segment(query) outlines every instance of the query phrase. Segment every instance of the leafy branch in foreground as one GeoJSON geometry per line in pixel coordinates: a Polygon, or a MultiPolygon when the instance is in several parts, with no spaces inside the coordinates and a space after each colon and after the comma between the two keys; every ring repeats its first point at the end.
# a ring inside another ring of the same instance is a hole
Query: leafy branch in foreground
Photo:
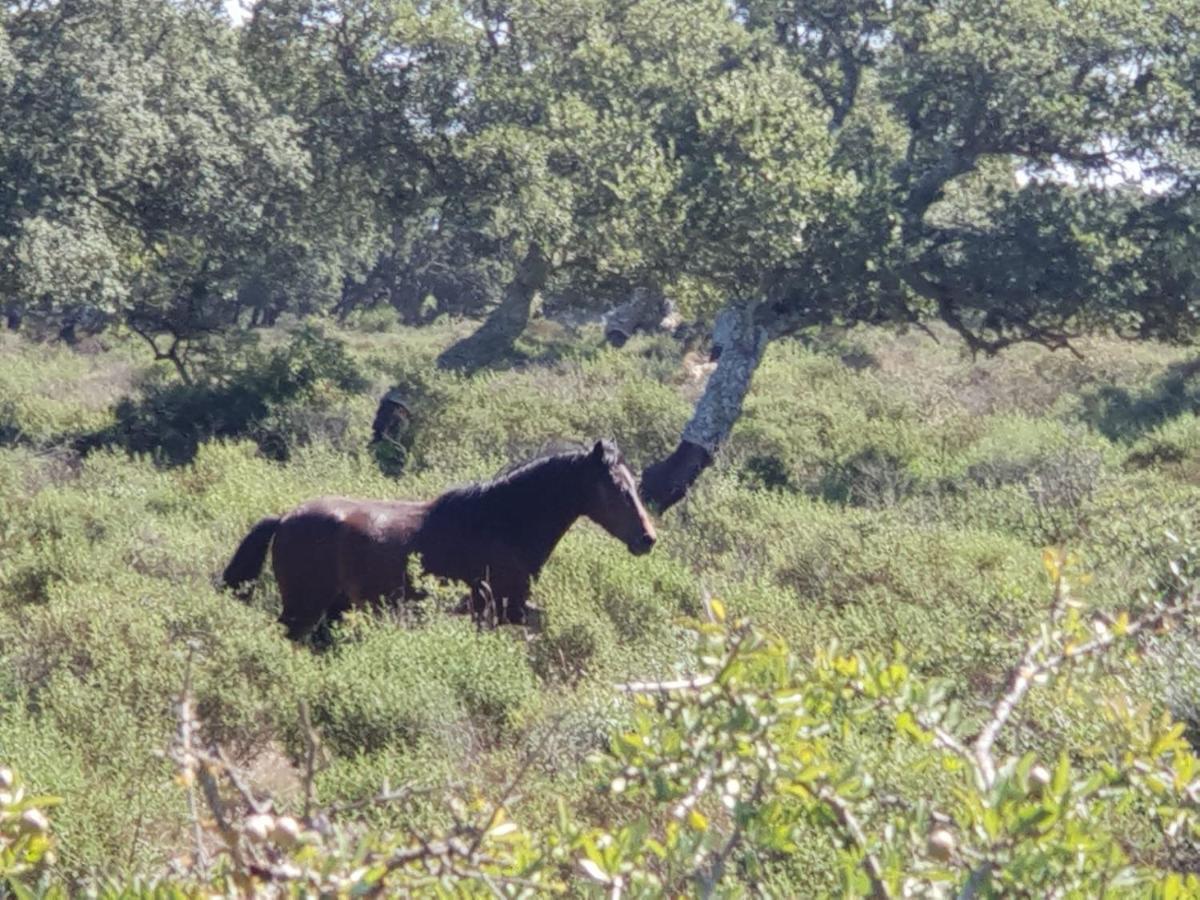
{"type": "Polygon", "coordinates": [[[43,809],[59,802],[57,798],[44,796],[29,796],[20,781],[9,767],[0,766],[0,896],[22,896],[27,892],[21,887],[29,877],[38,873],[45,865],[54,863],[54,854],[49,821],[43,809]]]}
{"type": "Polygon", "coordinates": [[[1106,651],[1181,621],[1200,607],[1200,594],[1185,573],[1187,557],[1170,566],[1170,575],[1135,613],[1086,618],[1070,591],[1068,557],[1048,550],[1044,562],[1054,588],[1050,612],[974,728],[968,728],[946,685],[919,677],[902,662],[825,650],[803,665],[781,644],[742,624],[727,628],[720,603],[711,604],[715,621],[698,626],[700,673],[683,679],[623,686],[641,698],[633,729],[614,740],[607,787],[636,808],[653,810],[620,829],[593,833],[584,841],[583,871],[615,896],[694,890],[711,895],[734,867],[740,879],[752,881],[765,863],[796,850],[815,824],[833,831],[841,846],[843,888],[849,896],[944,896],[951,887],[963,897],[1051,891],[1057,896],[1092,896],[1123,891],[1168,895],[1200,889],[1196,874],[1166,872],[1154,862],[1200,838],[1200,766],[1179,725],[1121,692],[1105,694],[1091,679],[1073,687],[1087,691],[1115,738],[1107,753],[1090,761],[1064,745],[1055,762],[1042,763],[1035,752],[1020,753],[1006,729],[1033,686],[1050,685],[1068,670],[1094,666],[1106,651]],[[928,750],[930,767],[950,774],[953,790],[912,798],[891,796],[845,747],[851,730],[867,727],[885,711],[897,730],[928,750]],[[1134,818],[1156,838],[1159,854],[1137,856],[1123,828],[1134,818]]]}
{"type": "Polygon", "coordinates": [[[279,814],[272,799],[258,794],[218,747],[204,747],[187,684],[177,706],[178,730],[168,754],[176,767],[179,782],[188,790],[195,832],[195,850],[180,868],[181,881],[234,895],[275,896],[372,896],[396,890],[435,893],[475,885],[480,894],[529,894],[541,863],[529,835],[507,818],[506,807],[513,798],[524,769],[518,771],[495,802],[448,800],[452,825],[438,832],[375,833],[342,819],[342,815],[368,805],[404,805],[420,792],[406,787],[394,790],[385,784],[377,795],[360,803],[321,808],[313,802],[313,783],[320,754],[319,738],[302,709],[307,744],[303,816],[279,814]],[[198,784],[209,815],[202,816],[193,795],[198,784]]]}

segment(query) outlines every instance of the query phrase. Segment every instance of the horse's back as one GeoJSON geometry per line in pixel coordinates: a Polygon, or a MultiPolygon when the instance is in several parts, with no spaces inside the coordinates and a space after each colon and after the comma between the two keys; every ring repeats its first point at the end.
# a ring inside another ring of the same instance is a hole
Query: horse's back
{"type": "Polygon", "coordinates": [[[298,506],[283,517],[276,540],[277,577],[304,582],[313,579],[320,583],[322,592],[335,594],[352,603],[404,590],[407,557],[412,549],[413,538],[424,518],[427,505],[420,502],[363,500],[332,496],[313,499],[298,506]],[[291,570],[286,574],[279,573],[280,568],[291,570]]]}
{"type": "Polygon", "coordinates": [[[329,496],[312,499],[299,505],[282,517],[281,525],[287,525],[294,529],[306,527],[343,527],[356,530],[386,533],[415,528],[423,518],[428,504],[416,501],[385,501],[329,496]]]}

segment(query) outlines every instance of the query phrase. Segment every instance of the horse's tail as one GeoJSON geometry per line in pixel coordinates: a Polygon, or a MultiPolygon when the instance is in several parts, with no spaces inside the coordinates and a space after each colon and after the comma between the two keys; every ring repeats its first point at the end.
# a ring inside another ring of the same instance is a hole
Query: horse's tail
{"type": "Polygon", "coordinates": [[[257,578],[262,568],[272,538],[281,521],[279,517],[266,517],[257,522],[241,542],[223,573],[222,579],[224,584],[239,593],[251,582],[257,578]]]}

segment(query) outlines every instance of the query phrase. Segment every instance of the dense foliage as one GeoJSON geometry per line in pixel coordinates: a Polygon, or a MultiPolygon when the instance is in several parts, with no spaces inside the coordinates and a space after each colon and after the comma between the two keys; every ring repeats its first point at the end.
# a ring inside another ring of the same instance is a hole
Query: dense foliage
{"type": "Polygon", "coordinates": [[[745,414],[709,479],[663,521],[654,554],[636,558],[589,525],[571,531],[534,590],[546,627],[534,636],[510,627],[481,633],[446,611],[458,594],[431,584],[431,600],[395,615],[352,617],[318,650],[290,646],[275,623],[277,597],[268,581],[247,606],[211,584],[250,522],[318,493],[421,497],[490,472],[565,436],[612,435],[636,466],[669,448],[698,384],[666,338],[635,337],[620,351],[605,347],[598,327],[522,345],[541,364],[467,379],[432,365],[461,329],[380,330],[369,333],[298,328],[231,362],[215,392],[178,395],[166,364],[145,365],[137,342],[87,352],[5,337],[0,385],[0,755],[28,787],[7,792],[0,818],[8,876],[33,889],[198,891],[436,890],[647,894],[762,889],[778,895],[936,893],[948,884],[984,895],[1024,890],[1179,895],[1196,871],[1194,739],[1197,723],[1192,571],[1200,500],[1195,371],[1182,353],[1162,346],[1089,341],[1087,362],[1029,347],[999,360],[974,362],[925,338],[862,330],[769,349],[745,414]],[[401,385],[412,408],[399,478],[385,475],[367,441],[378,394],[362,385],[401,385]],[[129,409],[194,426],[185,454],[169,429],[158,447],[129,409]],[[274,385],[262,410],[229,408],[238,385],[274,385]],[[79,456],[80,436],[106,435],[108,445],[79,456]]]}
{"type": "Polygon", "coordinates": [[[945,2],[659,0],[546,2],[542,0],[259,0],[236,26],[216,0],[13,2],[0,5],[0,288],[9,324],[56,328],[66,338],[111,325],[137,334],[187,382],[203,378],[205,363],[249,339],[246,326],[273,322],[282,312],[351,314],[387,303],[411,324],[445,315],[487,315],[479,329],[441,352],[439,367],[470,372],[508,360],[543,298],[569,315],[593,314],[629,296],[665,297],[713,333],[722,361],[673,452],[648,469],[643,496],[662,510],[681,499],[727,441],[767,342],[833,323],[946,324],[975,352],[994,353],[1021,341],[1061,348],[1094,331],[1190,342],[1198,321],[1197,114],[1200,86],[1193,49],[1200,41],[1196,1],[945,2]]]}
{"type": "Polygon", "coordinates": [[[467,2],[260,0],[239,26],[212,0],[15,2],[0,5],[0,275],[7,312],[75,330],[114,321],[134,329],[188,377],[193,359],[245,325],[289,311],[349,311],[388,301],[414,323],[438,312],[493,312],[486,331],[442,360],[468,368],[511,348],[543,291],[564,307],[597,310],[637,285],[668,291],[693,313],[706,317],[723,304],[769,302],[757,315],[772,336],[819,322],[944,320],[977,349],[992,350],[1018,339],[1060,344],[1082,328],[1099,326],[1170,339],[1191,334],[1196,320],[1196,15],[1193,0],[995,4],[964,0],[930,3],[643,0],[633,3],[467,2]]]}

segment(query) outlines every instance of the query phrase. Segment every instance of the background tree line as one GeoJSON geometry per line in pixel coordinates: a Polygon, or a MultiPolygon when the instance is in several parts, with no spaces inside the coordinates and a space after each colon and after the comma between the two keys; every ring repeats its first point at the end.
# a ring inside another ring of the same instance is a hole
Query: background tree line
{"type": "Polygon", "coordinates": [[[48,322],[69,338],[78,328],[120,327],[138,334],[187,381],[203,376],[206,364],[282,313],[348,312],[387,302],[410,324],[446,313],[486,317],[478,332],[441,354],[441,367],[472,370],[504,357],[544,295],[564,307],[601,311],[639,291],[670,297],[690,317],[712,325],[717,367],[675,452],[646,471],[643,491],[663,508],[680,499],[728,435],[767,342],[827,323],[946,323],[975,351],[991,353],[1020,340],[1065,348],[1083,330],[1188,341],[1200,317],[1196,258],[1200,9],[1195,1],[913,0],[477,0],[259,0],[239,26],[216,0],[23,0],[0,5],[0,297],[10,322],[48,322]]]}

